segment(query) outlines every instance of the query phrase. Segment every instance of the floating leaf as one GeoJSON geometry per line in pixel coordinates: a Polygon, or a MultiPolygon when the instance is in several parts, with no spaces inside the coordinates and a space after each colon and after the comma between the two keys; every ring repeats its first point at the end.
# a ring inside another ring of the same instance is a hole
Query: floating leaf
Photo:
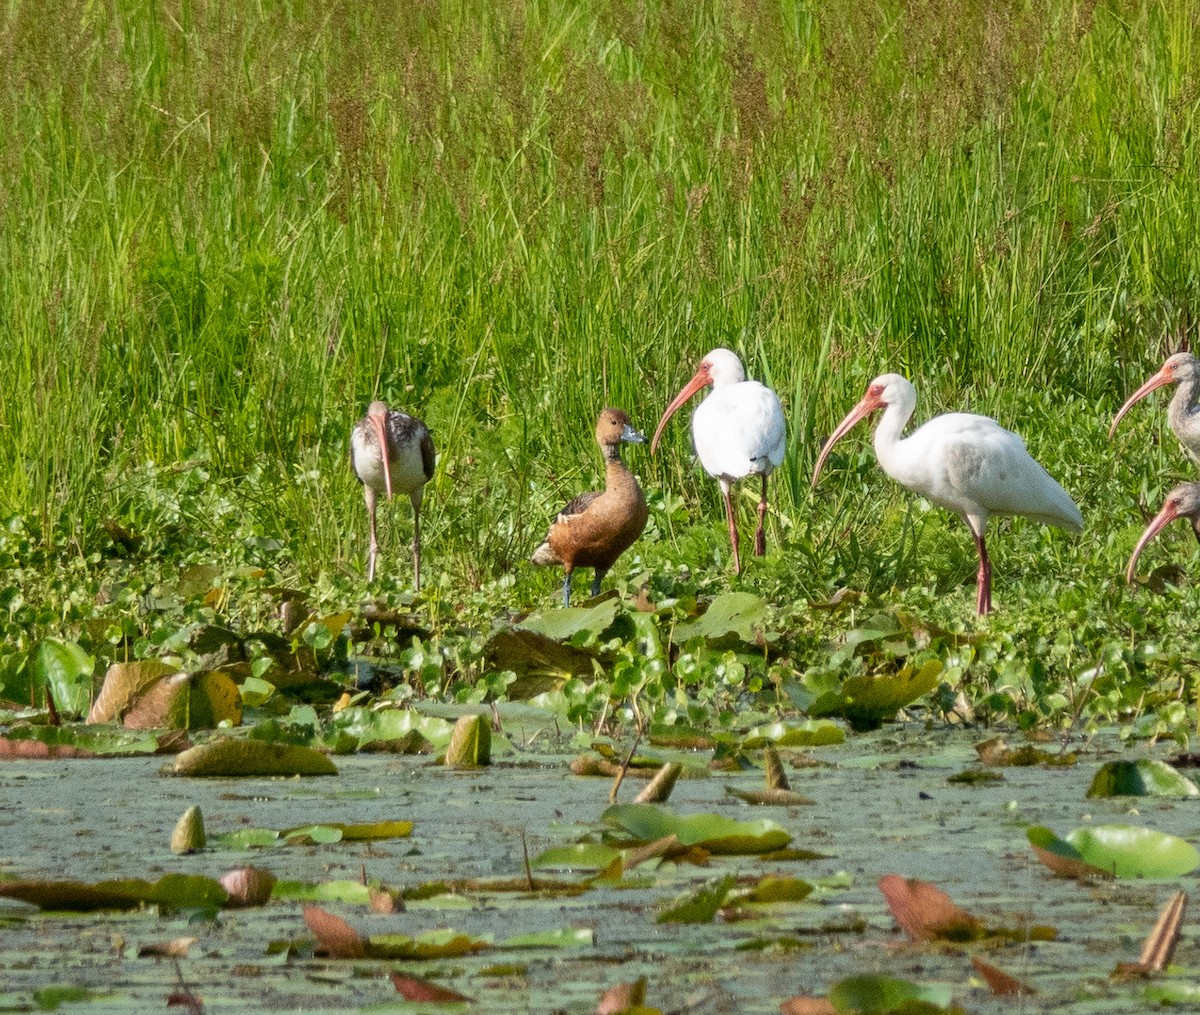
{"type": "Polygon", "coordinates": [[[280,834],[288,845],[332,844],[342,841],[342,833],[340,829],[326,825],[311,825],[294,828],[280,834]]]}
{"type": "Polygon", "coordinates": [[[710,852],[720,854],[750,854],[766,852],[787,846],[791,839],[791,835],[773,821],[739,822],[714,814],[695,814],[682,817],[663,805],[649,804],[626,804],[609,807],[602,815],[602,820],[611,826],[622,829],[641,842],[649,842],[674,836],[682,846],[699,845],[710,852]]]}
{"type": "Polygon", "coordinates": [[[118,727],[80,724],[58,726],[16,726],[0,739],[0,757],[41,758],[85,757],[113,757],[157,753],[161,746],[159,739],[151,734],[131,732],[118,727]]]}
{"type": "Polygon", "coordinates": [[[677,900],[664,909],[655,920],[659,923],[710,923],[738,880],[734,874],[728,874],[723,877],[706,883],[702,888],[677,900]]]}
{"type": "Polygon", "coordinates": [[[344,920],[318,906],[306,906],[303,911],[304,921],[317,939],[319,949],[333,958],[360,958],[366,955],[366,940],[344,920]]]}
{"type": "Polygon", "coordinates": [[[1030,995],[1035,994],[1036,990],[987,962],[977,956],[972,956],[972,964],[984,979],[994,996],[1007,996],[1030,995]]]}
{"type": "Polygon", "coordinates": [[[898,1010],[911,1003],[921,1003],[945,1010],[952,1002],[952,993],[948,986],[940,984],[919,984],[889,976],[861,975],[842,980],[830,990],[829,999],[838,1012],[854,1012],[860,1015],[882,1015],[898,1010]]]}
{"type": "Polygon", "coordinates": [[[411,709],[386,708],[375,710],[359,705],[340,710],[329,722],[329,735],[334,738],[353,738],[359,748],[384,745],[391,749],[398,744],[403,753],[413,753],[434,748],[442,748],[449,744],[454,726],[445,719],[423,715],[411,709]]]}
{"type": "Polygon", "coordinates": [[[471,999],[452,990],[438,986],[430,981],[392,971],[390,977],[397,991],[406,1001],[417,1002],[436,1002],[440,1004],[455,1003],[469,1003],[471,999]]]}
{"type": "Polygon", "coordinates": [[[1087,797],[1136,796],[1154,796],[1186,798],[1200,796],[1200,788],[1191,780],[1164,762],[1152,759],[1141,759],[1134,761],[1114,761],[1104,764],[1097,772],[1087,793],[1087,797]]]}
{"type": "Polygon", "coordinates": [[[838,691],[820,694],[806,709],[811,717],[835,715],[844,717],[856,731],[877,728],[882,722],[892,719],[898,711],[936,688],[943,668],[941,659],[928,659],[919,669],[911,663],[905,665],[898,673],[886,675],[867,675],[850,677],[843,681],[838,691]]]}
{"type": "Polygon", "coordinates": [[[521,934],[507,939],[500,943],[499,947],[510,949],[554,948],[579,948],[594,946],[594,934],[591,928],[581,927],[579,928],[561,928],[521,934]]]}
{"type": "Polygon", "coordinates": [[[336,775],[337,770],[328,756],[306,747],[268,743],[261,741],[228,737],[192,748],[176,757],[172,770],[174,775],[200,777],[219,776],[249,776],[336,775]]]}
{"type": "Polygon", "coordinates": [[[894,873],[879,878],[878,886],[898,924],[915,941],[942,940],[967,943],[985,937],[987,931],[979,920],[953,903],[948,895],[932,883],[917,879],[906,879],[894,873]]]}
{"type": "Polygon", "coordinates": [[[207,877],[167,873],[155,883],[139,879],[122,879],[89,883],[74,881],[50,881],[36,880],[0,882],[0,895],[30,903],[44,909],[78,911],[90,911],[102,909],[130,909],[142,904],[157,904],[174,908],[214,908],[224,904],[229,897],[219,883],[207,877]]]}
{"type": "Polygon", "coordinates": [[[1189,843],[1178,837],[1143,827],[1114,824],[1082,827],[1074,830],[1063,839],[1047,845],[1046,837],[1047,829],[1030,828],[1027,833],[1033,845],[1060,855],[1075,858],[1093,868],[1119,878],[1175,878],[1191,872],[1200,864],[1200,853],[1189,843]],[[1070,852],[1063,850],[1057,843],[1065,843],[1070,852]]]}
{"type": "Polygon", "coordinates": [[[459,957],[492,948],[491,941],[476,938],[448,929],[428,932],[414,937],[401,934],[390,934],[374,936],[368,941],[368,954],[374,958],[387,959],[431,959],[459,957]]]}
{"type": "Polygon", "coordinates": [[[715,641],[731,636],[750,644],[759,644],[768,620],[768,607],[761,597],[745,592],[733,592],[721,595],[712,600],[704,614],[692,621],[677,625],[672,632],[672,641],[678,644],[698,638],[715,641]]]}
{"type": "Polygon", "coordinates": [[[445,755],[445,763],[448,768],[471,768],[489,765],[491,755],[491,732],[490,717],[478,714],[461,716],[457,721],[445,755]]]}
{"type": "Polygon", "coordinates": [[[786,902],[799,902],[806,898],[813,890],[812,884],[801,879],[792,877],[764,876],[749,893],[738,897],[738,903],[763,904],[786,902]]]}
{"type": "Polygon", "coordinates": [[[621,605],[617,598],[608,598],[588,607],[557,609],[534,615],[521,622],[519,629],[536,633],[559,642],[568,641],[585,632],[598,636],[613,624],[621,605]]]}
{"type": "Polygon", "coordinates": [[[753,728],[747,732],[742,744],[744,749],[751,750],[761,748],[769,744],[779,747],[807,747],[837,745],[845,742],[845,731],[833,721],[824,719],[810,719],[800,723],[790,723],[778,722],[753,728]]]}
{"type": "Polygon", "coordinates": [[[761,806],[807,806],[812,805],[816,802],[803,795],[788,789],[769,788],[762,790],[744,790],[728,786],[724,788],[728,795],[734,796],[748,803],[761,806]]]}
{"type": "Polygon", "coordinates": [[[1032,826],[1027,829],[1027,837],[1039,861],[1056,873],[1066,877],[1079,878],[1097,877],[1106,878],[1112,877],[1111,873],[1087,863],[1075,847],[1056,836],[1050,829],[1040,826],[1032,826]]]}
{"type": "Polygon", "coordinates": [[[542,869],[571,871],[578,870],[604,870],[621,857],[620,851],[609,846],[598,844],[585,843],[562,847],[554,847],[546,850],[530,862],[531,869],[542,869]]]}
{"type": "Polygon", "coordinates": [[[313,884],[305,882],[276,881],[272,891],[272,897],[278,899],[317,902],[338,902],[362,905],[370,905],[370,887],[359,881],[337,880],[313,884]]]}

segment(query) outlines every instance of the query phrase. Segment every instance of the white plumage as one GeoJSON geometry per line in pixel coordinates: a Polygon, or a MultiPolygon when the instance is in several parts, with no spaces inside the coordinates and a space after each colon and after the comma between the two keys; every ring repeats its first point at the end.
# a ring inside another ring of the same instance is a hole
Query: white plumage
{"type": "Polygon", "coordinates": [[[977,611],[983,615],[991,610],[990,582],[991,570],[984,537],[990,515],[1020,515],[1074,532],[1082,530],[1082,514],[1065,490],[1029,455],[1021,438],[988,417],[957,412],[935,417],[906,438],[900,437],[916,405],[916,391],[907,379],[894,373],[874,378],[861,401],[846,416],[823,447],[814,470],[813,485],[832,446],[860,420],[878,409],[885,409],[874,434],[874,448],[881,467],[894,480],[963,518],[973,533],[980,558],[977,595],[977,611]]]}
{"type": "Polygon", "coordinates": [[[711,384],[713,389],[695,410],[692,419],[693,442],[699,459],[706,472],[718,480],[723,493],[736,574],[741,572],[738,539],[731,497],[732,482],[754,475],[761,476],[761,493],[755,537],[755,555],[765,554],[764,522],[767,509],[767,476],[783,462],[786,446],[786,427],[781,404],[775,393],[757,381],[747,380],[740,360],[732,351],[720,348],[707,353],[695,374],[666,409],[650,445],[653,454],[668,419],[700,389],[711,384]]]}

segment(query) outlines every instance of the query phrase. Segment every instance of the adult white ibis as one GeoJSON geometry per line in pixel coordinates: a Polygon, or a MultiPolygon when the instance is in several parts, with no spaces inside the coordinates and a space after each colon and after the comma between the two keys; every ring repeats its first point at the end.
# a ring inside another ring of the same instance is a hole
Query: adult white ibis
{"type": "Polygon", "coordinates": [[[605,408],[598,416],[595,434],[606,464],[606,485],[604,491],[590,491],[577,496],[562,509],[551,524],[546,538],[530,558],[535,565],[562,564],[565,570],[563,589],[563,606],[569,608],[572,572],[579,567],[594,568],[591,596],[599,595],[602,579],[618,558],[641,534],[648,518],[648,511],[644,496],[636,478],[624,464],[620,455],[620,443],[646,443],[646,437],[634,428],[628,415],[619,409],[605,408]]]}
{"type": "Polygon", "coordinates": [[[425,484],[432,478],[435,465],[435,450],[430,432],[421,420],[400,411],[389,409],[384,401],[373,401],[366,414],[353,428],[351,440],[351,456],[354,469],[363,486],[370,527],[368,581],[373,581],[378,553],[376,522],[377,493],[384,491],[390,500],[394,491],[408,494],[413,507],[414,531],[412,550],[415,591],[420,589],[420,512],[425,484]]]}
{"type": "Polygon", "coordinates": [[[786,445],[786,427],[781,403],[773,391],[757,381],[747,380],[740,359],[728,349],[718,348],[708,353],[702,360],[694,375],[665,410],[651,442],[652,455],[669,418],[701,388],[711,384],[713,389],[694,411],[692,418],[692,435],[697,456],[706,472],[718,480],[723,494],[735,572],[740,574],[739,540],[731,495],[731,483],[752,475],[760,476],[761,486],[754,551],[758,557],[766,554],[764,523],[767,510],[767,480],[772,471],[783,462],[786,445]]]}
{"type": "Polygon", "coordinates": [[[1071,531],[1081,531],[1083,522],[1079,509],[1060,485],[1029,455],[1021,438],[988,417],[956,412],[935,417],[903,440],[900,436],[916,405],[916,391],[908,380],[898,374],[885,374],[871,381],[863,398],[844,418],[822,448],[811,480],[815,486],[824,462],[835,443],[859,421],[878,409],[885,410],[874,433],[874,447],[879,464],[893,480],[962,517],[973,534],[980,560],[977,582],[977,611],[981,616],[991,610],[991,567],[984,536],[990,515],[1021,515],[1071,531]]]}
{"type": "Polygon", "coordinates": [[[1130,396],[1117,413],[1110,427],[1109,435],[1111,439],[1121,419],[1134,404],[1154,390],[1173,383],[1179,385],[1168,406],[1168,423],[1192,461],[1200,466],[1200,363],[1192,353],[1182,352],[1170,356],[1160,369],[1130,396]]]}
{"type": "Polygon", "coordinates": [[[1178,486],[1169,493],[1160,512],[1149,524],[1137,544],[1128,564],[1126,575],[1127,581],[1132,584],[1137,561],[1143,549],[1161,529],[1177,518],[1186,518],[1190,520],[1196,538],[1200,542],[1200,483],[1186,483],[1178,486]]]}

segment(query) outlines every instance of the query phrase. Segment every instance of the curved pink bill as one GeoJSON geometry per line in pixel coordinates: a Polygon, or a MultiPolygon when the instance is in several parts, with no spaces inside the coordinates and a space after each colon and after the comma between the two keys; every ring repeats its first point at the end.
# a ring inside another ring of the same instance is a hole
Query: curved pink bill
{"type": "Polygon", "coordinates": [[[869,391],[850,411],[823,445],[815,466],[811,482],[811,486],[815,488],[823,465],[833,446],[861,420],[877,409],[885,407],[885,403],[869,391]]]}
{"type": "Polygon", "coordinates": [[[1149,524],[1137,544],[1128,564],[1126,575],[1127,583],[1132,583],[1137,560],[1146,545],[1168,524],[1179,516],[1176,503],[1172,500],[1168,500],[1159,513],[1149,524]]]}
{"type": "Polygon", "coordinates": [[[392,499],[393,494],[390,476],[389,448],[385,428],[385,415],[370,415],[369,419],[375,430],[379,443],[385,478],[385,484],[388,500],[392,499]]]}
{"type": "Polygon", "coordinates": [[[702,366],[668,406],[661,418],[651,441],[650,452],[654,454],[662,432],[671,416],[699,390],[711,383],[711,378],[707,370],[702,366]]]}
{"type": "Polygon", "coordinates": [[[1130,396],[1117,413],[1110,427],[1108,436],[1111,439],[1120,421],[1130,408],[1141,399],[1158,388],[1172,383],[1175,379],[1171,373],[1164,369],[1155,374],[1149,379],[1130,396]]]}

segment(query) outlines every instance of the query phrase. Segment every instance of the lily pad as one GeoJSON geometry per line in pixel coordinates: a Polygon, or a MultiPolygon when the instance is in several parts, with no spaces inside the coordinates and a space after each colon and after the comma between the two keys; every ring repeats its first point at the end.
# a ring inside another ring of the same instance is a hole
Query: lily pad
{"type": "Polygon", "coordinates": [[[1134,796],[1155,796],[1183,798],[1200,796],[1200,787],[1167,763],[1153,759],[1140,759],[1135,761],[1114,761],[1104,764],[1097,772],[1087,793],[1087,797],[1134,796]]]}
{"type": "Polygon", "coordinates": [[[228,737],[189,749],[177,757],[170,772],[175,775],[198,777],[229,776],[248,776],[337,775],[337,769],[327,756],[310,748],[228,737]]]}
{"type": "Polygon", "coordinates": [[[845,1013],[853,1012],[859,1015],[883,1015],[898,1011],[929,1010],[909,1008],[914,1004],[930,1005],[935,1009],[946,1009],[952,1004],[952,992],[948,986],[940,984],[920,984],[888,976],[862,975],[843,980],[830,989],[829,1000],[837,1011],[845,1013]]]}
{"type": "Polygon", "coordinates": [[[692,621],[677,625],[672,633],[672,639],[676,644],[700,638],[715,642],[731,635],[749,644],[758,644],[763,635],[769,614],[767,604],[758,596],[744,592],[734,592],[721,595],[713,600],[704,614],[692,621]]]}
{"type": "Polygon", "coordinates": [[[554,847],[546,850],[531,861],[530,868],[540,870],[563,870],[567,871],[582,870],[592,871],[605,870],[622,855],[620,851],[609,846],[590,843],[583,843],[564,847],[554,847]]]}
{"type": "Polygon", "coordinates": [[[833,721],[822,719],[810,719],[800,723],[788,723],[778,722],[753,728],[747,732],[742,744],[743,748],[748,750],[760,748],[768,744],[780,747],[808,747],[844,744],[846,738],[845,731],[833,721]]]}
{"type": "Polygon", "coordinates": [[[1189,843],[1178,837],[1143,827],[1114,824],[1082,827],[1074,830],[1062,839],[1058,839],[1047,829],[1035,827],[1028,830],[1027,835],[1034,846],[1068,859],[1074,859],[1111,876],[1119,878],[1174,878],[1187,874],[1200,865],[1200,853],[1189,843]]]}
{"type": "Polygon", "coordinates": [[[565,642],[585,632],[598,636],[614,622],[621,605],[617,598],[608,598],[591,607],[557,609],[529,617],[519,625],[520,629],[536,633],[559,642],[565,642]]]}
{"type": "Polygon", "coordinates": [[[638,842],[649,842],[674,836],[682,846],[700,846],[711,853],[731,855],[763,853],[782,848],[791,841],[791,835],[775,822],[766,819],[752,822],[739,822],[716,814],[706,813],[681,816],[663,805],[649,804],[623,804],[608,808],[601,816],[604,822],[629,834],[638,842]]]}
{"type": "Polygon", "coordinates": [[[689,894],[666,907],[656,918],[657,923],[710,923],[736,883],[737,879],[735,875],[729,874],[723,877],[709,882],[697,891],[689,894]]]}
{"type": "Polygon", "coordinates": [[[838,691],[822,693],[807,707],[810,717],[843,716],[855,730],[872,729],[893,718],[898,711],[936,688],[943,668],[941,659],[929,659],[917,669],[911,662],[894,674],[849,677],[845,680],[838,691]]]}

